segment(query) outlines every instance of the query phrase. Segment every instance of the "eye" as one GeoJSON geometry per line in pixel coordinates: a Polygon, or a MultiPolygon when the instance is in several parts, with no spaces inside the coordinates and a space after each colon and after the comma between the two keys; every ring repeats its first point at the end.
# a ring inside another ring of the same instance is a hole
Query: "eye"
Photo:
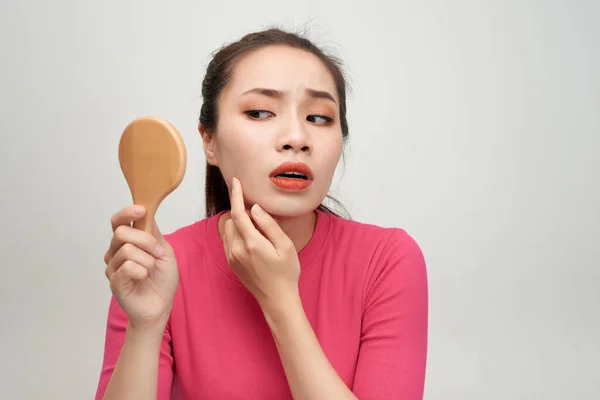
{"type": "Polygon", "coordinates": [[[308,121],[313,123],[317,125],[325,125],[329,124],[333,122],[333,118],[323,115],[316,114],[314,115],[310,115],[306,118],[308,121]]]}
{"type": "Polygon", "coordinates": [[[244,112],[244,113],[250,117],[250,118],[259,120],[268,118],[273,116],[275,115],[271,112],[267,110],[262,110],[258,109],[256,110],[248,110],[244,112]]]}

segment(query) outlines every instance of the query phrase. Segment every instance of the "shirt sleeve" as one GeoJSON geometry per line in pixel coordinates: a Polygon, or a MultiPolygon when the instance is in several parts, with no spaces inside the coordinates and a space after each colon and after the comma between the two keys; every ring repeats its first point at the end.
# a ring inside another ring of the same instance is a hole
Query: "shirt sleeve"
{"type": "MultiPolygon", "coordinates": [[[[126,328],[128,323],[128,316],[120,307],[114,296],[112,296],[109,307],[105,339],[104,356],[98,385],[95,400],[101,400],[104,395],[116,364],[125,339],[126,328]]],[[[173,380],[173,360],[171,342],[170,327],[168,323],[165,329],[160,349],[157,400],[168,400],[170,396],[172,380],[173,380]]]]}
{"type": "Polygon", "coordinates": [[[376,262],[369,273],[366,280],[360,349],[353,388],[354,394],[361,400],[375,399],[380,400],[392,399],[397,400],[423,400],[427,350],[428,320],[428,294],[426,266],[420,247],[406,232],[400,229],[393,229],[376,262]]]}

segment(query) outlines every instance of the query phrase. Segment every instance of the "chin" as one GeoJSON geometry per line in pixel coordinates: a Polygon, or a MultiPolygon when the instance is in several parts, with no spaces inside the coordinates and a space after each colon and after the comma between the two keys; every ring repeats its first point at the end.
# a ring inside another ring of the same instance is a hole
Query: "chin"
{"type": "Polygon", "coordinates": [[[301,196],[294,198],[287,198],[281,199],[276,197],[272,197],[268,199],[263,199],[263,201],[259,203],[263,209],[273,217],[277,219],[291,219],[301,217],[311,213],[322,203],[309,198],[304,198],[301,196]]]}

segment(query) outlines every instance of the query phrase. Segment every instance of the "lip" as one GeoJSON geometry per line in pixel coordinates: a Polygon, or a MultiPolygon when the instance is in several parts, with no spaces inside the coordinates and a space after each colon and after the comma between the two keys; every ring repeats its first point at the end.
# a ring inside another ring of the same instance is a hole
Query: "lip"
{"type": "Polygon", "coordinates": [[[288,172],[298,172],[306,176],[308,181],[313,181],[313,174],[311,170],[306,163],[298,162],[287,162],[282,164],[271,172],[270,178],[274,178],[277,175],[288,172]]]}
{"type": "Polygon", "coordinates": [[[312,171],[310,169],[306,164],[299,162],[287,162],[282,164],[271,172],[270,179],[273,184],[281,189],[288,191],[302,191],[307,190],[312,183],[313,177],[312,171]],[[307,179],[276,177],[278,175],[286,172],[297,172],[305,175],[307,179]]]}

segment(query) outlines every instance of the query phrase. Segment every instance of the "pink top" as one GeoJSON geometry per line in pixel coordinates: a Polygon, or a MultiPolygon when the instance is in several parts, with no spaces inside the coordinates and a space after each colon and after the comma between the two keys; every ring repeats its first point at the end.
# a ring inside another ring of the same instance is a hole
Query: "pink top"
{"type": "MultiPolygon", "coordinates": [[[[305,312],[328,359],[338,374],[359,399],[390,399],[417,400],[423,397],[427,350],[428,306],[426,266],[421,250],[414,240],[402,229],[380,227],[343,219],[317,210],[317,222],[311,242],[298,254],[301,266],[299,288],[305,312]]],[[[158,399],[291,399],[291,393],[269,328],[257,303],[229,268],[218,231],[218,215],[198,221],[165,236],[174,248],[180,273],[180,283],[175,296],[170,320],[165,330],[160,357],[158,399]]],[[[127,318],[113,297],[109,308],[104,358],[96,399],[102,398],[124,341],[127,318]]]]}

